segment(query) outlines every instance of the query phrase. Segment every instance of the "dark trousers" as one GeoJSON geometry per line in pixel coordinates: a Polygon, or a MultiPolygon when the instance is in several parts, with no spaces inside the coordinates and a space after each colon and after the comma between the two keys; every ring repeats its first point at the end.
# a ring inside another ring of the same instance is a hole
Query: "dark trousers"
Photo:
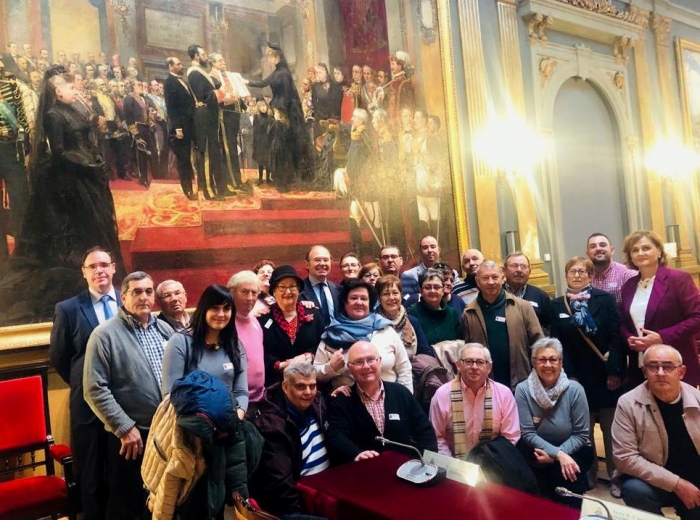
{"type": "MultiPolygon", "coordinates": [[[[10,209],[11,231],[16,240],[24,221],[29,195],[29,185],[26,170],[24,166],[24,156],[17,157],[18,149],[14,142],[0,144],[0,181],[4,181],[8,196],[10,209]]],[[[1,241],[0,248],[7,252],[7,248],[6,241],[3,236],[1,241]]]]}
{"type": "Polygon", "coordinates": [[[151,166],[151,174],[156,173],[158,165],[158,159],[154,136],[152,132],[148,131],[142,131],[138,134],[138,138],[146,142],[146,148],[150,154],[150,155],[144,151],[139,150],[134,142],[135,156],[138,165],[139,175],[141,182],[144,182],[148,180],[148,167],[151,166]]]}
{"type": "Polygon", "coordinates": [[[104,138],[104,144],[105,156],[110,172],[113,168],[119,179],[126,179],[126,156],[124,148],[124,138],[104,138]]]}
{"type": "Polygon", "coordinates": [[[662,516],[661,507],[673,506],[681,520],[700,520],[700,507],[696,507],[688,510],[678,496],[672,492],[668,492],[653,486],[639,479],[627,476],[622,476],[621,481],[622,497],[626,505],[638,509],[662,516]]]}
{"type": "Polygon", "coordinates": [[[226,180],[222,166],[222,156],[220,146],[218,140],[207,140],[205,151],[196,153],[197,167],[197,177],[199,189],[204,193],[205,198],[210,199],[224,194],[226,190],[226,180]]]}
{"type": "Polygon", "coordinates": [[[177,163],[177,167],[181,186],[186,196],[193,192],[193,178],[192,155],[191,156],[192,149],[191,145],[192,141],[191,136],[184,134],[184,139],[177,139],[173,130],[170,136],[170,147],[176,157],[177,163]]]}
{"type": "Polygon", "coordinates": [[[100,520],[105,518],[108,492],[107,483],[107,464],[106,455],[108,447],[108,439],[115,436],[105,431],[102,421],[95,420],[85,425],[77,425],[72,428],[72,449],[77,469],[84,520],[100,520]]]}
{"type": "MultiPolygon", "coordinates": [[[[141,476],[141,470],[142,456],[135,460],[127,460],[124,456],[119,454],[121,447],[121,441],[114,435],[110,433],[108,437],[107,456],[109,493],[106,520],[144,520],[151,517],[145,505],[147,496],[141,476]]],[[[148,433],[141,430],[143,445],[146,445],[148,433]]]]}
{"type": "Polygon", "coordinates": [[[227,182],[233,188],[237,188],[243,186],[238,149],[238,136],[240,128],[240,113],[235,112],[222,109],[220,112],[221,123],[220,128],[220,138],[226,173],[227,182]]]}

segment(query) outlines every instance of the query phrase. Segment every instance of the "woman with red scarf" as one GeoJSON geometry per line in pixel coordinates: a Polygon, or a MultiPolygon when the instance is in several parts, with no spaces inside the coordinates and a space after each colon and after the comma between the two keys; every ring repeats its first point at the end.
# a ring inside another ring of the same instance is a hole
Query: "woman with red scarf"
{"type": "Polygon", "coordinates": [[[263,341],[265,364],[265,387],[282,380],[282,374],[287,365],[296,358],[312,361],[324,329],[323,320],[317,308],[308,309],[298,301],[300,292],[303,287],[303,281],[298,275],[294,267],[287,265],[281,265],[274,270],[270,279],[270,293],[276,301],[270,307],[270,313],[260,317],[259,320],[263,328],[263,341]]]}

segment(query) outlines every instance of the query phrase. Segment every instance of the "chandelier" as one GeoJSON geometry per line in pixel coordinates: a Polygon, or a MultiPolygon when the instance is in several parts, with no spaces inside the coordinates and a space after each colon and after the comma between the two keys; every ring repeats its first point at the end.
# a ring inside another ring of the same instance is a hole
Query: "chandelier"
{"type": "Polygon", "coordinates": [[[129,32],[129,25],[127,17],[133,13],[134,7],[134,0],[110,0],[110,5],[115,14],[119,16],[121,22],[123,34],[127,36],[129,32]]]}

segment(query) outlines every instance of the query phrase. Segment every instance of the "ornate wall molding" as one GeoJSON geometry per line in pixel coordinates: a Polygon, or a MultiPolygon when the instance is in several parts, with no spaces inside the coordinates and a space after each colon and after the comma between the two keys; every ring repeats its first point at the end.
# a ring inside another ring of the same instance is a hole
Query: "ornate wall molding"
{"type": "Polygon", "coordinates": [[[531,45],[538,43],[545,45],[547,41],[547,38],[545,34],[545,29],[553,24],[554,20],[551,16],[543,15],[539,13],[534,13],[528,23],[528,32],[529,40],[531,45]]]}
{"type": "Polygon", "coordinates": [[[625,65],[629,62],[630,57],[629,52],[635,44],[635,40],[632,39],[626,36],[622,36],[617,39],[613,45],[613,53],[618,64],[625,65]]]}
{"type": "Polygon", "coordinates": [[[651,27],[655,37],[657,45],[668,47],[670,42],[669,35],[670,32],[671,18],[661,15],[655,11],[651,16],[651,27]]]}
{"type": "Polygon", "coordinates": [[[629,10],[623,11],[618,9],[612,4],[612,0],[558,0],[559,2],[591,12],[608,16],[635,24],[635,25],[639,25],[643,22],[638,16],[637,12],[631,8],[629,10]]]}
{"type": "Polygon", "coordinates": [[[539,66],[539,73],[541,80],[541,85],[544,87],[554,71],[554,68],[559,64],[556,60],[548,56],[544,56],[540,59],[539,66]]]}

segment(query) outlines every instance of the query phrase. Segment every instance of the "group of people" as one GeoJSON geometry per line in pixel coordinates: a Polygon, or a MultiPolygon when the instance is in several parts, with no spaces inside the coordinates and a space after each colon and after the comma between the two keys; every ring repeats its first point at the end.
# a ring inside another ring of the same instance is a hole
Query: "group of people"
{"type": "Polygon", "coordinates": [[[156,517],[215,518],[236,495],[254,497],[263,508],[279,516],[304,512],[295,484],[303,476],[318,473],[333,465],[376,457],[385,449],[376,436],[464,459],[482,444],[505,438],[532,474],[542,495],[580,507],[579,500],[555,496],[558,485],[583,494],[595,481],[596,453],[593,432],[595,421],[601,424],[612,490],[632,506],[654,512],[672,504],[683,520],[699,518],[700,482],[696,463],[700,441],[700,401],[697,341],[700,330],[700,300],[691,276],[667,266],[662,242],[654,232],[638,231],[626,238],[623,250],[627,266],[612,261],[613,247],[603,232],[590,235],[585,256],[575,256],[566,263],[567,293],[553,300],[529,283],[530,260],[520,252],[509,255],[501,265],[470,249],[462,257],[465,279],[440,259],[441,249],[434,236],[420,240],[421,262],[405,272],[399,247],[384,245],[377,262],[361,266],[358,254],[348,253],[338,261],[344,278],[338,285],[330,279],[334,260],[326,246],[314,245],[306,255],[307,278],[300,277],[294,267],[263,260],[250,271],[236,272],[226,285],[207,286],[191,316],[187,310],[187,292],[180,282],[168,279],[156,285],[147,273],[138,271],[125,276],[119,291],[112,282],[116,267],[111,253],[97,246],[87,252],[81,265],[89,289],[56,305],[50,348],[51,363],[70,386],[71,433],[86,518],[140,518],[146,503],[156,517]],[[176,466],[187,494],[159,474],[151,462],[175,456],[169,445],[186,447],[192,465],[176,466]],[[415,370],[428,358],[451,375],[437,386],[429,403],[420,402],[426,383],[415,370]],[[212,426],[230,434],[212,436],[212,426]],[[160,446],[158,454],[149,456],[149,446],[160,446]],[[209,428],[200,418],[211,417],[209,428]]]}

